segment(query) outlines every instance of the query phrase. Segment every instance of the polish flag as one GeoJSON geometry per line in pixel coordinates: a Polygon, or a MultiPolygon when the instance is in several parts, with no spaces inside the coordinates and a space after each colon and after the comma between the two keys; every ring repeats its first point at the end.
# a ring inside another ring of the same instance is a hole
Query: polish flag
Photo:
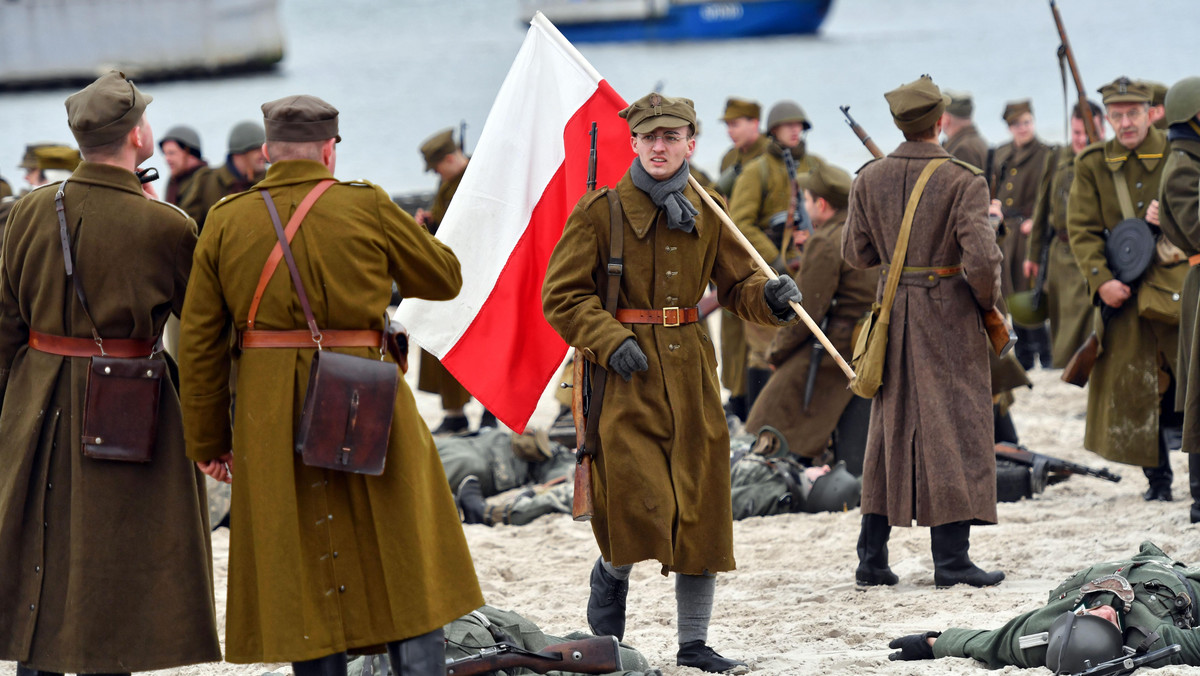
{"type": "Polygon", "coordinates": [[[407,298],[395,314],[417,344],[432,354],[495,416],[516,432],[523,431],[540,398],[565,357],[567,346],[546,321],[542,312],[541,289],[551,253],[560,238],[569,213],[586,191],[591,125],[597,123],[597,186],[615,186],[633,160],[627,124],[617,114],[627,104],[539,11],[498,94],[459,187],[438,230],[438,237],[453,249],[462,265],[463,286],[458,298],[441,303],[407,298]]]}

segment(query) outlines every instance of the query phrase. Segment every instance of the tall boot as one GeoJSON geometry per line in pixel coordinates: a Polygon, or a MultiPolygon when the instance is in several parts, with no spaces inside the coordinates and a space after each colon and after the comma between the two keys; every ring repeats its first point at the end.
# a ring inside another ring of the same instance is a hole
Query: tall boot
{"type": "Polygon", "coordinates": [[[877,514],[863,514],[857,548],[859,563],[855,575],[855,584],[862,587],[884,585],[894,585],[898,583],[898,577],[891,570],[888,564],[888,550],[887,545],[891,529],[886,516],[877,514]]]}
{"type": "Polygon", "coordinates": [[[1052,341],[1047,324],[1043,323],[1040,327],[1033,329],[1031,335],[1035,340],[1038,357],[1040,364],[1043,369],[1052,369],[1052,341]]]}
{"type": "Polygon", "coordinates": [[[347,676],[347,653],[343,651],[315,659],[292,663],[294,676],[347,676]]]}
{"type": "Polygon", "coordinates": [[[1017,342],[1014,348],[1014,353],[1021,366],[1027,371],[1031,371],[1036,364],[1037,356],[1037,350],[1034,344],[1033,330],[1020,326],[1014,326],[1014,332],[1017,337],[1017,342]]]}
{"type": "Polygon", "coordinates": [[[1000,404],[993,404],[994,426],[994,442],[999,443],[1004,442],[1014,444],[1019,444],[1019,438],[1009,410],[1002,410],[1000,404]]]}
{"type": "Polygon", "coordinates": [[[962,583],[977,587],[995,586],[1005,579],[1005,574],[1001,571],[986,572],[971,562],[968,554],[970,524],[967,520],[931,527],[931,548],[935,567],[934,578],[936,588],[946,588],[962,583]]]}
{"type": "Polygon", "coordinates": [[[1190,523],[1200,523],[1200,453],[1188,453],[1189,476],[1190,494],[1193,501],[1190,510],[1190,523]]]}
{"type": "Polygon", "coordinates": [[[440,627],[428,633],[401,641],[392,642],[387,644],[388,655],[391,662],[393,676],[425,676],[445,673],[445,643],[444,630],[440,627]]]}
{"type": "Polygon", "coordinates": [[[31,669],[18,663],[16,671],[16,676],[63,676],[63,674],[59,672],[54,672],[31,669]]]}
{"type": "Polygon", "coordinates": [[[757,398],[766,384],[771,374],[769,369],[751,368],[747,370],[747,381],[746,385],[747,391],[745,397],[745,408],[748,416],[754,405],[757,398]]]}
{"type": "Polygon", "coordinates": [[[1173,481],[1173,471],[1170,464],[1168,452],[1168,439],[1171,433],[1169,426],[1163,426],[1160,422],[1160,429],[1158,437],[1158,465],[1154,467],[1143,467],[1144,476],[1148,479],[1149,487],[1143,496],[1146,501],[1160,501],[1169,502],[1173,501],[1171,486],[1173,481]]]}

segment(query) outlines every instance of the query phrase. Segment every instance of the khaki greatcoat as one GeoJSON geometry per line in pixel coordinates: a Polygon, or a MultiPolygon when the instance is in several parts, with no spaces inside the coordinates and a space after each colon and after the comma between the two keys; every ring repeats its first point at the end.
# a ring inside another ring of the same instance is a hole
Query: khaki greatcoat
{"type": "MultiPolygon", "coordinates": [[[[824,355],[816,373],[812,399],[805,411],[804,398],[815,338],[806,323],[798,323],[779,329],[766,357],[776,368],[750,412],[746,422],[746,429],[754,434],[764,425],[772,426],[784,433],[791,453],[813,459],[823,452],[842,414],[854,395],[847,387],[846,377],[831,355],[824,355]]],[[[862,270],[849,266],[841,256],[841,244],[846,212],[840,209],[825,225],[815,228],[802,253],[800,270],[795,278],[803,297],[802,305],[817,325],[828,319],[825,332],[843,358],[850,358],[852,347],[852,334],[856,323],[870,308],[875,299],[880,271],[875,267],[862,270]]]]}
{"type": "MultiPolygon", "coordinates": [[[[598,280],[605,279],[610,247],[609,208],[604,189],[584,196],[574,208],[549,264],[542,295],[547,322],[583,357],[606,368],[613,351],[627,338],[634,337],[648,358],[648,370],[634,374],[630,383],[610,372],[599,426],[600,449],[593,467],[595,514],[591,524],[603,558],[618,566],[649,559],[661,561],[664,570],[693,575],[733,570],[728,430],[722,413],[714,347],[699,322],[672,327],[646,324],[622,325],[604,309],[598,280]]],[[[699,211],[692,233],[667,228],[665,215],[626,173],[616,187],[624,213],[624,265],[618,308],[647,309],[696,306],[711,280],[716,286],[720,303],[744,319],[778,325],[763,295],[766,278],[690,185],[682,192],[699,211]]]]}
{"type": "MultiPolygon", "coordinates": [[[[90,459],[82,455],[80,440],[89,359],[57,356],[27,348],[28,331],[90,339],[92,329],[66,276],[55,205],[56,184],[32,192],[17,203],[4,239],[0,294],[0,430],[0,605],[0,661],[21,661],[38,670],[87,673],[154,670],[220,660],[212,587],[212,563],[204,478],[185,455],[179,400],[172,383],[161,387],[156,445],[149,464],[90,459]]],[[[134,173],[114,166],[82,162],[66,186],[64,204],[76,274],[101,338],[148,338],[160,335],[169,314],[181,311],[196,239],[195,224],[175,207],[146,198],[134,173]]]]}
{"type": "MultiPolygon", "coordinates": [[[[973,170],[951,161],[932,174],[915,213],[904,267],[963,266],[963,274],[944,278],[924,273],[904,273],[892,307],[883,383],[873,402],[864,463],[862,513],[886,515],[892,526],[934,526],[965,520],[996,523],[996,484],[991,387],[987,352],[990,348],[981,317],[981,308],[992,308],[999,298],[1001,253],[987,219],[988,192],[984,179],[973,170]]],[[[842,251],[848,264],[863,268],[891,261],[909,193],[928,160],[949,155],[935,142],[904,142],[888,156],[864,166],[853,183],[842,251]]],[[[887,274],[880,277],[876,298],[881,301],[887,274]]]]}
{"type": "Polygon", "coordinates": [[[210,208],[223,198],[249,189],[257,181],[256,177],[247,177],[240,175],[234,167],[232,158],[227,156],[226,163],[218,167],[204,167],[195,173],[193,178],[179,196],[179,206],[196,220],[198,227],[202,232],[210,208]]]}
{"type": "MultiPolygon", "coordinates": [[[[1088,383],[1088,406],[1084,445],[1088,449],[1112,461],[1149,467],[1157,466],[1160,401],[1170,373],[1176,373],[1178,327],[1139,317],[1134,295],[1104,327],[1096,309],[1093,322],[1102,344],[1088,383]]],[[[1146,139],[1132,152],[1115,140],[1088,146],[1075,159],[1076,174],[1068,201],[1068,227],[1071,249],[1087,283],[1094,305],[1099,303],[1098,287],[1114,278],[1105,258],[1105,233],[1123,219],[1115,188],[1115,172],[1123,166],[1136,217],[1143,217],[1150,202],[1158,196],[1166,144],[1165,133],[1151,127],[1146,139]]]]}
{"type": "Polygon", "coordinates": [[[1024,274],[1023,265],[1028,247],[1028,236],[1020,231],[1021,224],[1032,217],[1047,157],[1051,147],[1035,138],[1027,144],[1019,147],[1012,141],[997,148],[995,152],[992,183],[996,197],[1001,203],[1005,233],[1001,242],[1005,258],[1003,265],[1003,292],[1006,297],[1013,292],[1029,289],[1029,280],[1024,274]]]}
{"type": "MultiPolygon", "coordinates": [[[[1165,162],[1160,190],[1160,226],[1166,236],[1189,256],[1200,254],[1200,135],[1170,139],[1170,152],[1165,162]]],[[[1200,324],[1197,320],[1197,311],[1200,306],[1200,267],[1194,266],[1188,270],[1182,293],[1182,307],[1179,331],[1176,408],[1184,412],[1183,450],[1190,452],[1200,452],[1200,352],[1200,338],[1197,334],[1200,324]]]]}
{"type": "MultiPolygon", "coordinates": [[[[346,650],[373,651],[381,644],[422,635],[483,604],[482,598],[450,491],[432,440],[403,377],[398,384],[384,473],[379,477],[306,467],[294,450],[293,437],[306,391],[314,348],[244,349],[236,358],[229,348],[232,331],[243,330],[263,265],[277,240],[260,192],[256,190],[231,197],[214,208],[198,243],[182,321],[180,357],[187,454],[197,462],[216,458],[233,448],[234,458],[225,660],[237,663],[303,661],[346,650]],[[229,383],[231,361],[237,364],[235,417],[231,426],[229,383]]],[[[455,255],[396,206],[384,190],[365,181],[333,185],[314,205],[291,245],[318,326],[324,329],[381,329],[393,279],[405,297],[448,299],[457,295],[462,281],[455,255]]],[[[310,188],[332,175],[319,162],[291,160],[273,163],[259,186],[269,190],[284,223],[310,188]]],[[[255,328],[273,330],[302,329],[307,325],[286,265],[282,262],[265,288],[255,328]]],[[[379,359],[376,347],[337,348],[338,352],[379,359]]]]}
{"type": "Polygon", "coordinates": [[[943,145],[948,153],[958,159],[981,169],[986,170],[988,147],[987,143],[973,123],[963,128],[952,137],[948,137],[943,145]]]}

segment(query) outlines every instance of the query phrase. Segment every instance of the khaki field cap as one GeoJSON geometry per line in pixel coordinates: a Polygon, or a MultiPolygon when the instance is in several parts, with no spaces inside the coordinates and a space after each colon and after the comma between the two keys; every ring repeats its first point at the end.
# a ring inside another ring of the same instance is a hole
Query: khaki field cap
{"type": "Polygon", "coordinates": [[[687,98],[663,96],[657,93],[651,93],[635,102],[617,114],[627,120],[632,134],[648,133],[659,128],[675,128],[689,125],[695,133],[696,114],[693,101],[687,98]]]}
{"type": "Polygon", "coordinates": [[[264,116],[265,136],[267,141],[302,142],[322,141],[333,138],[340,143],[341,138],[338,132],[338,110],[318,97],[307,95],[293,95],[262,104],[261,108],[264,116]]]}
{"type": "Polygon", "coordinates": [[[759,119],[761,115],[761,107],[757,102],[738,98],[731,97],[727,100],[725,110],[721,119],[726,122],[743,117],[748,118],[759,119]]]}
{"type": "Polygon", "coordinates": [[[1021,100],[1007,102],[1002,115],[1003,120],[1010,125],[1014,123],[1018,117],[1026,113],[1032,114],[1032,107],[1030,98],[1021,100]]]}
{"type": "Polygon", "coordinates": [[[949,103],[950,97],[943,94],[928,75],[923,75],[916,80],[901,86],[885,94],[895,124],[902,132],[916,133],[932,128],[949,103]]]}
{"type": "Polygon", "coordinates": [[[828,164],[822,164],[809,172],[798,176],[796,182],[798,187],[807,190],[815,197],[823,198],[836,208],[845,208],[848,204],[848,197],[851,186],[852,179],[846,171],[828,164]]]}
{"type": "Polygon", "coordinates": [[[973,99],[971,94],[966,92],[956,92],[947,90],[946,93],[950,97],[950,101],[945,111],[956,117],[966,119],[971,117],[973,113],[973,99]]]}
{"type": "Polygon", "coordinates": [[[65,146],[54,145],[36,148],[35,153],[37,169],[44,170],[48,169],[73,171],[82,160],[78,150],[65,146]]]}
{"type": "Polygon", "coordinates": [[[105,145],[119,139],[138,125],[148,104],[152,101],[152,97],[143,93],[120,72],[114,70],[100,77],[82,90],[69,96],[65,103],[68,115],[68,124],[78,144],[85,148],[105,145]]]}
{"type": "Polygon", "coordinates": [[[1150,88],[1142,83],[1132,81],[1128,78],[1123,76],[1097,90],[1102,96],[1102,103],[1107,106],[1112,103],[1150,103],[1152,99],[1150,88]]]}
{"type": "Polygon", "coordinates": [[[453,138],[453,128],[446,128],[427,138],[421,145],[419,149],[424,158],[426,166],[425,171],[433,171],[442,160],[459,149],[453,138]]]}
{"type": "Polygon", "coordinates": [[[29,171],[37,169],[37,160],[36,151],[40,148],[59,145],[51,142],[41,142],[38,143],[26,145],[25,152],[22,161],[18,166],[22,169],[29,171]]]}

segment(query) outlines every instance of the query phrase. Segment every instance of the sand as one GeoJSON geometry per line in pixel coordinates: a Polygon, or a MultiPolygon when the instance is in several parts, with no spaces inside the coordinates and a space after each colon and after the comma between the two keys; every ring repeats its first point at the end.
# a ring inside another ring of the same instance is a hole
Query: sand
{"type": "MultiPolygon", "coordinates": [[[[1146,485],[1139,468],[1107,463],[1082,448],[1086,392],[1058,381],[1058,371],[1034,370],[1030,375],[1036,387],[1019,393],[1013,414],[1023,443],[1038,451],[1109,469],[1124,478],[1119,484],[1081,476],[1050,487],[1033,499],[999,504],[999,525],[973,528],[971,555],[982,567],[1005,570],[1009,578],[993,589],[934,589],[928,528],[894,528],[890,547],[892,568],[902,579],[896,587],[857,591],[853,583],[859,512],[757,518],[734,523],[736,571],[718,576],[717,599],[709,640],[721,653],[748,661],[755,674],[983,674],[982,666],[966,658],[911,663],[888,662],[887,641],[903,634],[952,626],[989,628],[1044,602],[1047,592],[1070,574],[1090,562],[1121,558],[1134,553],[1142,540],[1151,540],[1181,561],[1200,562],[1200,529],[1189,524],[1186,456],[1173,453],[1175,503],[1146,503],[1140,496],[1146,485]]],[[[464,526],[480,582],[489,604],[522,612],[552,634],[584,629],[588,574],[597,552],[589,527],[562,516],[550,516],[523,527],[464,526]]],[[[693,676],[701,671],[674,666],[676,643],[673,580],[660,576],[657,563],[635,565],[631,580],[626,641],[641,650],[667,676],[693,676]]],[[[289,666],[209,664],[161,672],[204,676],[290,673],[289,666]]],[[[228,530],[213,533],[218,619],[223,635],[228,530]]],[[[441,420],[437,397],[417,393],[421,413],[432,428],[441,420]]],[[[558,408],[547,390],[532,423],[547,426],[558,408]]],[[[1172,667],[1156,674],[1200,674],[1200,668],[1172,667]]],[[[472,402],[467,412],[476,422],[481,410],[472,402]]],[[[0,674],[13,674],[12,663],[0,666],[0,674]]],[[[1010,666],[999,673],[1021,672],[1010,666]]]]}

